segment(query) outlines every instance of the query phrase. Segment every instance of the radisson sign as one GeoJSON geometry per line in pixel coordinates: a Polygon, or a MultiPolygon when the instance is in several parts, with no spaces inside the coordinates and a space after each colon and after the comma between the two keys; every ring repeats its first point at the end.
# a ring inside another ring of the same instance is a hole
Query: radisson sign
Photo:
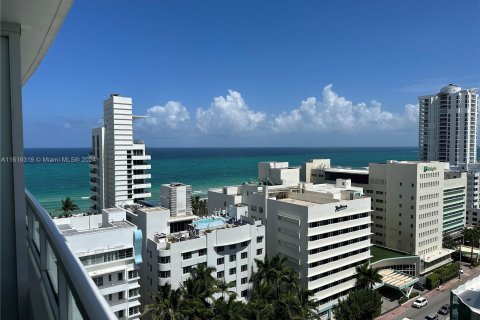
{"type": "Polygon", "coordinates": [[[335,212],[337,212],[347,209],[347,205],[338,205],[340,206],[335,206],[335,212]]]}

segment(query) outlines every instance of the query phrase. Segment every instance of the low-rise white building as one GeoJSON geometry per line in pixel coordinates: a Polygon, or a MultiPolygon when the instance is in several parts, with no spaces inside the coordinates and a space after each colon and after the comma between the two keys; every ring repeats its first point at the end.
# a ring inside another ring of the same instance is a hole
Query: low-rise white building
{"type": "Polygon", "coordinates": [[[152,238],[147,238],[147,251],[144,264],[146,286],[141,288],[145,295],[145,303],[152,303],[151,297],[146,293],[158,291],[159,287],[169,283],[174,288],[178,288],[190,275],[191,270],[200,264],[216,268],[214,277],[224,280],[232,286],[229,290],[234,291],[239,299],[243,299],[248,295],[248,290],[251,286],[249,282],[252,274],[256,269],[255,259],[263,260],[265,255],[265,227],[258,221],[245,217],[229,222],[220,217],[210,217],[195,219],[186,231],[168,233],[163,229],[159,228],[152,238]]]}
{"type": "Polygon", "coordinates": [[[277,254],[287,257],[289,264],[299,273],[301,284],[313,291],[315,299],[320,302],[319,311],[324,316],[331,315],[331,309],[338,299],[346,295],[355,286],[356,278],[356,267],[368,261],[370,257],[371,215],[370,198],[364,197],[362,188],[352,187],[350,180],[337,179],[336,184],[306,184],[298,188],[288,188],[282,191],[278,191],[275,197],[269,197],[268,201],[267,237],[267,256],[271,257],[277,254]]]}
{"type": "Polygon", "coordinates": [[[139,266],[142,262],[141,251],[142,241],[142,232],[137,227],[126,220],[126,211],[118,208],[103,209],[101,215],[76,216],[68,218],[62,218],[53,220],[63,235],[72,252],[78,257],[117,317],[121,319],[140,319],[140,301],[139,266]]]}

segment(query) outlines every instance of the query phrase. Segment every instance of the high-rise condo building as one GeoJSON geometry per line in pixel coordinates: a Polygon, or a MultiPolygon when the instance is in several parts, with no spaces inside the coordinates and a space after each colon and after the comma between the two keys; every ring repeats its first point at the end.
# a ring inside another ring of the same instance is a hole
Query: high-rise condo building
{"type": "Polygon", "coordinates": [[[460,163],[475,163],[477,156],[477,118],[478,96],[476,89],[463,89],[457,85],[449,84],[441,89],[439,93],[433,95],[419,96],[419,159],[422,161],[435,161],[448,162],[453,165],[457,165],[460,163]]]}
{"type": "Polygon", "coordinates": [[[145,153],[145,146],[143,141],[133,140],[133,120],[141,117],[132,115],[132,99],[128,97],[122,97],[113,93],[109,98],[104,101],[104,126],[92,130],[92,150],[91,155],[95,158],[90,162],[91,211],[98,212],[102,209],[123,205],[132,204],[138,200],[142,200],[152,195],[148,190],[152,185],[147,181],[151,176],[147,171],[152,167],[146,162],[152,158],[145,153]]]}

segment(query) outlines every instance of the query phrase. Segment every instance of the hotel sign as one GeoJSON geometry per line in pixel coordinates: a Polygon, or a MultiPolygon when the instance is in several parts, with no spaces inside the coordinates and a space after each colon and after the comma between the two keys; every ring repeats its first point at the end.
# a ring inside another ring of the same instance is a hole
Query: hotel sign
{"type": "Polygon", "coordinates": [[[335,206],[335,212],[337,212],[347,209],[347,205],[338,205],[340,206],[335,206]]]}
{"type": "Polygon", "coordinates": [[[434,166],[424,166],[423,171],[423,172],[434,171],[438,168],[434,166]]]}

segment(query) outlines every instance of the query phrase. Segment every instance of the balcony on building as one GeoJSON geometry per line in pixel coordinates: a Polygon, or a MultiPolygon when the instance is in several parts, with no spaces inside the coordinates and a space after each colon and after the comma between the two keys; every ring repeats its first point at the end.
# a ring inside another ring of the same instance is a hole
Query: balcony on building
{"type": "MultiPolygon", "coordinates": [[[[0,165],[0,202],[2,206],[0,217],[0,266],[1,270],[0,291],[0,319],[116,319],[115,315],[78,259],[70,250],[64,238],[45,209],[41,206],[34,196],[25,189],[23,163],[18,162],[0,165]]],[[[0,79],[1,96],[0,111],[0,149],[5,157],[24,157],[23,135],[22,87],[37,69],[60,28],[74,0],[56,0],[46,1],[24,0],[3,0],[1,4],[0,79]]],[[[133,307],[127,316],[138,315],[138,307],[133,307]]]]}

